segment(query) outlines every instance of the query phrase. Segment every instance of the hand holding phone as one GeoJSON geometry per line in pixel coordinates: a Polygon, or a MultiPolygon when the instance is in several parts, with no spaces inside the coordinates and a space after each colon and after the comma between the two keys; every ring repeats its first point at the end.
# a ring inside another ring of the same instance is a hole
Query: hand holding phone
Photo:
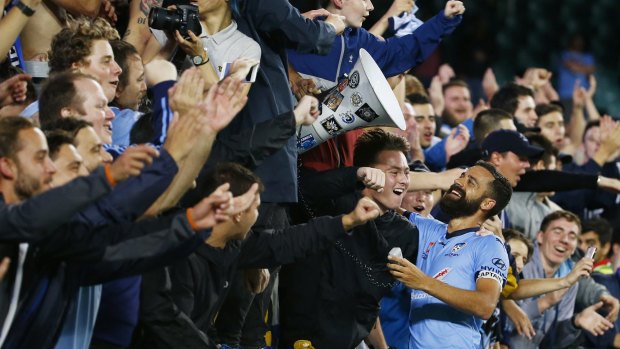
{"type": "Polygon", "coordinates": [[[403,258],[402,251],[400,247],[394,247],[389,251],[388,255],[391,256],[402,258],[403,258]]]}
{"type": "Polygon", "coordinates": [[[594,257],[596,253],[597,250],[596,247],[592,246],[590,246],[587,250],[585,254],[585,258],[594,259],[594,257]]]}

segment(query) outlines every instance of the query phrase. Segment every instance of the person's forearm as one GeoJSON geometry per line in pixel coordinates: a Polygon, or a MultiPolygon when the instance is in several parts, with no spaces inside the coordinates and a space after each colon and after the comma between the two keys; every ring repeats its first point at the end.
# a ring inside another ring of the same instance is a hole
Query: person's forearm
{"type": "Polygon", "coordinates": [[[509,298],[515,300],[519,300],[528,298],[543,294],[565,288],[570,287],[569,282],[563,278],[546,278],[544,279],[523,279],[519,281],[519,285],[515,291],[511,294],[509,298]]]}
{"type": "Polygon", "coordinates": [[[421,290],[434,297],[442,301],[450,306],[459,310],[476,316],[483,319],[488,319],[492,314],[497,304],[498,299],[492,299],[485,293],[478,291],[474,291],[466,290],[454,287],[433,278],[427,276],[427,281],[421,290]]]}
{"type": "MultiPolygon", "coordinates": [[[[163,0],[152,1],[153,4],[149,4],[150,1],[144,0],[135,0],[130,2],[130,15],[127,29],[124,35],[123,40],[133,45],[141,56],[142,56],[147,46],[148,41],[151,37],[151,33],[147,23],[148,23],[148,17],[151,7],[161,7],[163,0]]],[[[144,61],[147,63],[148,59],[144,61]]]]}
{"type": "Polygon", "coordinates": [[[366,339],[371,346],[376,349],[388,349],[388,345],[384,336],[379,318],[377,318],[376,322],[366,339]]]}
{"type": "MultiPolygon", "coordinates": [[[[13,7],[6,16],[0,18],[0,33],[3,33],[0,37],[0,62],[5,60],[11,48],[30,18],[24,14],[22,12],[18,7],[13,7]]],[[[38,0],[24,0],[23,3],[27,6],[36,11],[42,1],[38,0]]]]}
{"type": "Polygon", "coordinates": [[[600,115],[592,98],[588,98],[585,105],[588,116],[588,119],[591,121],[600,119],[600,115]]]}
{"type": "MultiPolygon", "coordinates": [[[[202,75],[205,82],[204,89],[206,92],[213,84],[217,84],[219,81],[219,77],[215,69],[210,62],[198,66],[198,67],[202,75]]],[[[247,91],[246,94],[247,96],[247,91]]]]}
{"type": "Polygon", "coordinates": [[[585,127],[586,123],[584,118],[583,109],[583,105],[573,105],[572,113],[571,118],[569,125],[569,137],[572,145],[574,145],[576,149],[581,145],[582,141],[583,134],[585,127]]]}
{"type": "Polygon", "coordinates": [[[410,182],[408,191],[427,190],[433,190],[438,189],[447,190],[453,183],[456,178],[458,178],[463,171],[462,169],[451,169],[440,173],[410,172],[409,175],[410,182]]]}
{"type": "Polygon", "coordinates": [[[194,180],[195,180],[210,154],[216,136],[216,132],[206,136],[202,136],[201,141],[196,144],[195,150],[190,153],[179,165],[179,171],[173,180],[170,186],[155,202],[147,211],[143,217],[151,217],[169,208],[173,207],[192,186],[194,180]]]}
{"type": "Polygon", "coordinates": [[[378,37],[382,37],[389,25],[389,16],[386,14],[369,29],[368,32],[378,37]]]}
{"type": "Polygon", "coordinates": [[[72,0],[51,0],[54,4],[64,9],[70,13],[74,15],[82,15],[87,16],[91,18],[95,18],[99,14],[99,10],[101,5],[101,0],[82,0],[78,1],[72,0]]]}

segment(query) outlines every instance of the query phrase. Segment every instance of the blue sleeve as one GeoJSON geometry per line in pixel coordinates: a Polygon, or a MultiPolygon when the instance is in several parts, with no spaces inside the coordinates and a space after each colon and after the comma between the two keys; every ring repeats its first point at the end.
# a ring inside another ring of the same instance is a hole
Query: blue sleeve
{"type": "MultiPolygon", "coordinates": [[[[424,151],[425,159],[425,163],[431,171],[436,172],[443,171],[446,166],[448,161],[445,149],[446,138],[443,139],[429,148],[424,151]]],[[[468,129],[471,138],[474,134],[473,127],[473,119],[469,118],[464,121],[461,125],[464,125],[468,129]]]]}
{"type": "Polygon", "coordinates": [[[510,266],[506,248],[503,242],[498,238],[492,235],[483,237],[479,240],[478,247],[476,250],[476,257],[474,260],[475,277],[476,281],[481,278],[488,278],[496,280],[500,285],[503,288],[506,282],[509,264],[510,266]]]}
{"type": "Polygon", "coordinates": [[[312,20],[304,18],[295,7],[294,7],[286,0],[247,0],[244,4],[246,8],[243,12],[243,15],[249,17],[259,31],[266,32],[281,31],[291,43],[293,43],[297,51],[307,53],[327,54],[330,50],[336,35],[335,31],[332,26],[321,20],[312,20]]]}
{"type": "Polygon", "coordinates": [[[154,133],[152,141],[153,145],[160,145],[164,143],[167,135],[167,131],[170,123],[172,121],[173,113],[169,106],[168,95],[168,90],[177,82],[173,80],[169,80],[157,84],[152,87],[151,88],[153,95],[153,101],[152,120],[154,133]]]}
{"type": "Polygon", "coordinates": [[[108,195],[94,204],[79,213],[77,219],[93,226],[131,222],[141,216],[168,187],[172,181],[178,170],[177,164],[167,151],[162,150],[159,157],[155,159],[152,165],[142,171],[140,175],[136,177],[132,177],[121,183],[108,195]]]}
{"type": "Polygon", "coordinates": [[[363,31],[366,35],[365,42],[360,46],[367,49],[383,72],[387,78],[400,74],[424,61],[438,46],[443,37],[453,32],[456,27],[462,20],[462,14],[452,19],[445,18],[442,10],[439,14],[435,16],[415,30],[412,34],[406,35],[402,37],[394,37],[384,41],[380,40],[370,33],[363,31]]]}
{"type": "Polygon", "coordinates": [[[447,158],[445,150],[445,138],[439,142],[432,146],[424,150],[425,163],[431,171],[435,172],[439,172],[443,170],[446,166],[447,162],[447,158]]]}

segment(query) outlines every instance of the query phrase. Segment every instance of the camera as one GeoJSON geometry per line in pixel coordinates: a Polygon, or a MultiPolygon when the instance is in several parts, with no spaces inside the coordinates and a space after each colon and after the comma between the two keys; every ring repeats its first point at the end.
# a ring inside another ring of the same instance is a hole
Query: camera
{"type": "Polygon", "coordinates": [[[150,10],[148,19],[150,28],[158,29],[170,32],[174,32],[176,29],[185,38],[189,38],[188,31],[192,31],[197,37],[202,33],[202,29],[199,18],[198,11],[198,7],[194,5],[190,5],[189,2],[183,1],[176,1],[176,9],[169,10],[161,7],[154,7],[150,10]]]}

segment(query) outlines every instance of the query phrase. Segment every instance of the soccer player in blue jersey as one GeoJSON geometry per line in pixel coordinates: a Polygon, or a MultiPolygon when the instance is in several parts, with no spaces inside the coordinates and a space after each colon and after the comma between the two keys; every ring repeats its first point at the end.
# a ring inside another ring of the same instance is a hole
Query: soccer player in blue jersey
{"type": "Polygon", "coordinates": [[[487,219],[497,214],[507,205],[512,193],[511,184],[489,163],[480,161],[457,179],[440,201],[441,208],[453,216],[448,224],[414,214],[409,214],[409,219],[416,224],[420,232],[419,250],[416,265],[403,258],[391,257],[389,267],[393,276],[411,289],[410,334],[409,348],[479,348],[481,341],[480,331],[483,320],[488,319],[494,311],[506,279],[508,258],[503,242],[493,235],[481,236],[475,234],[487,219]]]}

